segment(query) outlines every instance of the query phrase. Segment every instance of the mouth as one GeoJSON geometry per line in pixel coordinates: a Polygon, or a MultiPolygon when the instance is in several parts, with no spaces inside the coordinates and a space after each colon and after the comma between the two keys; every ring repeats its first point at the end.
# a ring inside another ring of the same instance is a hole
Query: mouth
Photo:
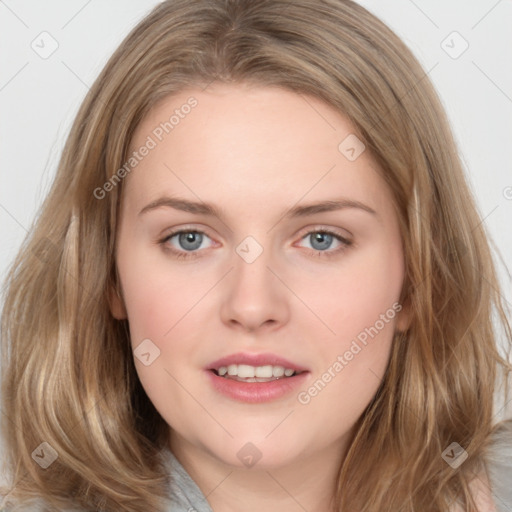
{"type": "Polygon", "coordinates": [[[284,366],[276,365],[253,366],[245,364],[231,364],[227,366],[221,366],[215,369],[210,370],[216,375],[223,378],[239,382],[245,382],[249,383],[260,382],[269,382],[282,379],[286,379],[305,372],[291,368],[285,368],[284,366]]]}
{"type": "Polygon", "coordinates": [[[265,355],[245,354],[235,354],[221,359],[211,364],[206,368],[210,383],[215,391],[232,400],[249,403],[260,403],[285,398],[298,390],[300,386],[304,383],[309,370],[277,356],[269,354],[265,355]]]}

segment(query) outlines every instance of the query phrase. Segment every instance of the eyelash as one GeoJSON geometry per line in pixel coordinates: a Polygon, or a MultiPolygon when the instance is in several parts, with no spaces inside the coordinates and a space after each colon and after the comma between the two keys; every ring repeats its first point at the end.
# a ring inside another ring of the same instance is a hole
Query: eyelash
{"type": "MultiPolygon", "coordinates": [[[[319,233],[331,235],[342,244],[339,248],[331,251],[322,251],[310,249],[315,255],[321,258],[331,258],[336,256],[354,244],[353,242],[343,237],[334,231],[327,229],[315,229],[307,232],[301,239],[302,240],[311,235],[319,233]]],[[[163,246],[164,250],[171,253],[178,259],[190,259],[198,257],[198,250],[194,251],[179,251],[166,245],[170,239],[177,235],[185,233],[194,233],[206,235],[209,238],[207,234],[203,231],[191,229],[182,229],[171,232],[162,239],[157,242],[163,246]]]]}

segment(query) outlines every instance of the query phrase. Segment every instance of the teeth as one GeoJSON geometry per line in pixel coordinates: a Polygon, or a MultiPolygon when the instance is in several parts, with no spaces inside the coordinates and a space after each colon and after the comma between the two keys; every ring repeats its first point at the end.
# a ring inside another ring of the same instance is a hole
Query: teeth
{"type": "Polygon", "coordinates": [[[276,377],[282,377],[285,373],[285,368],[281,366],[274,366],[272,372],[273,376],[276,377]]]}
{"type": "Polygon", "coordinates": [[[273,376],[273,369],[271,365],[265,365],[267,366],[256,367],[254,373],[255,373],[255,377],[264,378],[269,378],[273,376]]]}
{"type": "Polygon", "coordinates": [[[230,365],[220,367],[217,371],[218,375],[227,377],[230,376],[236,376],[240,378],[269,378],[289,377],[297,373],[292,369],[287,369],[281,366],[268,365],[256,367],[243,364],[232,364],[230,365]]]}

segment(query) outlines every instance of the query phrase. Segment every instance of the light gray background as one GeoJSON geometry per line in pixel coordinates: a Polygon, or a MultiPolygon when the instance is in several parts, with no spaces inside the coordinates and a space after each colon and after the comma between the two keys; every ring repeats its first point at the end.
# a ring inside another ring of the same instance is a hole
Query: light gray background
{"type": "MultiPolygon", "coordinates": [[[[0,0],[0,224],[1,228],[0,275],[2,279],[23,238],[28,231],[37,209],[48,190],[70,125],[85,94],[109,56],[127,33],[157,2],[150,0],[112,0],[106,3],[95,0],[62,0],[30,1],[0,0]],[[59,45],[51,56],[44,55],[54,44],[59,45]]],[[[437,88],[450,119],[486,227],[501,253],[508,268],[512,268],[512,142],[512,22],[512,0],[479,0],[359,0],[361,4],[376,14],[396,31],[417,56],[437,88]],[[456,58],[466,44],[470,46],[456,58]]],[[[500,265],[500,274],[509,306],[512,301],[511,282],[504,265],[500,265]]]]}

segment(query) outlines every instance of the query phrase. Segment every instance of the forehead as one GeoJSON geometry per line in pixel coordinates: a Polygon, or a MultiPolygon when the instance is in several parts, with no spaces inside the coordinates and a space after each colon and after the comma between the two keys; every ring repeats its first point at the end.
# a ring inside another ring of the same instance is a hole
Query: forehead
{"type": "Polygon", "coordinates": [[[130,202],[147,202],[164,193],[174,193],[196,199],[207,195],[222,202],[247,207],[261,213],[264,200],[267,206],[280,203],[292,205],[303,197],[305,202],[331,195],[349,194],[352,199],[382,202],[387,193],[376,163],[356,134],[356,127],[342,114],[317,98],[274,87],[251,86],[243,84],[214,84],[205,89],[189,89],[166,98],[153,108],[139,125],[131,142],[130,153],[138,151],[145,146],[150,148],[129,175],[124,185],[130,202]]]}

